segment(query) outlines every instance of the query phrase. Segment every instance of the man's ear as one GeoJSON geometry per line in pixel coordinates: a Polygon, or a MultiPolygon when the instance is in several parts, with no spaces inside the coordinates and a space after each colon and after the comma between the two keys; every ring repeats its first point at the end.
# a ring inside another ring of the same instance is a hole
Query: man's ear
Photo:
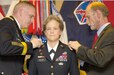
{"type": "Polygon", "coordinates": [[[96,10],[96,12],[98,19],[101,19],[102,17],[103,16],[101,11],[100,10],[96,10]]]}

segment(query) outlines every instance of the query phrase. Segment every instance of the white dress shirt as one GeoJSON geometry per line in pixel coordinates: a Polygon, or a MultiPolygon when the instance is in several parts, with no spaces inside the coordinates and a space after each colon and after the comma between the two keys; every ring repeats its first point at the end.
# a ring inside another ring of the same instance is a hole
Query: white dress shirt
{"type": "Polygon", "coordinates": [[[110,24],[110,22],[107,23],[100,27],[98,31],[97,32],[98,37],[102,31],[103,31],[106,26],[110,24]]]}
{"type": "MultiPolygon", "coordinates": [[[[57,42],[57,44],[52,48],[50,47],[48,43],[47,44],[48,51],[49,53],[52,49],[56,52],[59,42],[57,42]]],[[[51,53],[50,56],[51,60],[53,60],[55,53],[51,53]]]]}

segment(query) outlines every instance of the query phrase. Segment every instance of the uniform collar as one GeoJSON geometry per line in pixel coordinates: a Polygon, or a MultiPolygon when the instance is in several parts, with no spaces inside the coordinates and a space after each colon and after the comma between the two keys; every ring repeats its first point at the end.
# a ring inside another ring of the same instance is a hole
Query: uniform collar
{"type": "Polygon", "coordinates": [[[52,49],[56,52],[59,42],[57,42],[55,46],[52,48],[50,47],[48,43],[47,44],[48,51],[49,53],[52,49]]]}
{"type": "Polygon", "coordinates": [[[13,17],[15,20],[20,30],[21,30],[21,27],[17,19],[13,16],[13,17]]]}

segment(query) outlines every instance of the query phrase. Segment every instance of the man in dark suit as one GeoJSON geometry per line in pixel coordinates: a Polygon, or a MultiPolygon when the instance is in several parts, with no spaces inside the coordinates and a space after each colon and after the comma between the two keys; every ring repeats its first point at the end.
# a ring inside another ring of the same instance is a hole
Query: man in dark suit
{"type": "Polygon", "coordinates": [[[45,35],[47,39],[47,42],[40,48],[36,50],[35,51],[30,61],[29,68],[29,75],[68,75],[68,72],[71,75],[79,75],[78,63],[77,58],[75,52],[71,51],[70,51],[68,46],[59,41],[60,35],[62,34],[63,28],[63,24],[61,20],[56,16],[50,15],[46,20],[44,23],[43,27],[45,35]]]}
{"type": "Polygon", "coordinates": [[[23,28],[28,28],[28,27],[32,21],[35,15],[35,10],[34,6],[30,3],[26,1],[21,1],[23,2],[19,2],[15,7],[13,13],[13,15],[9,17],[5,17],[4,19],[0,20],[0,75],[21,75],[22,73],[22,69],[24,61],[25,56],[27,53],[31,53],[33,52],[33,48],[39,47],[41,45],[41,41],[39,39],[35,38],[34,38],[29,42],[25,42],[21,32],[22,27],[23,28]]]}
{"type": "Polygon", "coordinates": [[[86,9],[86,13],[87,23],[91,28],[93,30],[97,29],[97,32],[98,38],[94,44],[93,45],[92,49],[89,48],[82,45],[77,41],[70,41],[69,43],[69,47],[75,49],[77,53],[77,55],[79,58],[79,59],[83,60],[89,64],[89,68],[88,66],[89,72],[88,70],[87,75],[114,75],[114,28],[112,28],[112,26],[110,22],[108,22],[108,17],[107,19],[108,13],[109,12],[107,6],[100,2],[93,2],[89,4],[86,9]]]}

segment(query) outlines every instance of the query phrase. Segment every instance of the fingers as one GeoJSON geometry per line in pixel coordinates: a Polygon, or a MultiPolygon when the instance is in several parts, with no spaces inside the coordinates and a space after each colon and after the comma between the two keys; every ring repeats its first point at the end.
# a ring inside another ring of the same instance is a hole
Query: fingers
{"type": "Polygon", "coordinates": [[[73,41],[69,41],[69,44],[68,44],[70,48],[74,48],[75,44],[73,41]]]}
{"type": "Polygon", "coordinates": [[[77,41],[69,41],[68,45],[71,51],[72,50],[74,49],[77,53],[79,47],[82,45],[77,41]]]}
{"type": "Polygon", "coordinates": [[[33,48],[36,48],[41,46],[42,44],[42,43],[41,39],[36,38],[32,38],[31,41],[32,45],[33,43],[33,48]]]}
{"type": "Polygon", "coordinates": [[[72,45],[72,41],[69,41],[68,46],[70,49],[71,50],[73,50],[72,45]]]}
{"type": "Polygon", "coordinates": [[[73,50],[71,46],[69,44],[68,47],[71,49],[69,50],[73,50]]]}
{"type": "Polygon", "coordinates": [[[38,43],[38,47],[39,47],[43,44],[41,39],[37,39],[39,40],[38,43]]]}

